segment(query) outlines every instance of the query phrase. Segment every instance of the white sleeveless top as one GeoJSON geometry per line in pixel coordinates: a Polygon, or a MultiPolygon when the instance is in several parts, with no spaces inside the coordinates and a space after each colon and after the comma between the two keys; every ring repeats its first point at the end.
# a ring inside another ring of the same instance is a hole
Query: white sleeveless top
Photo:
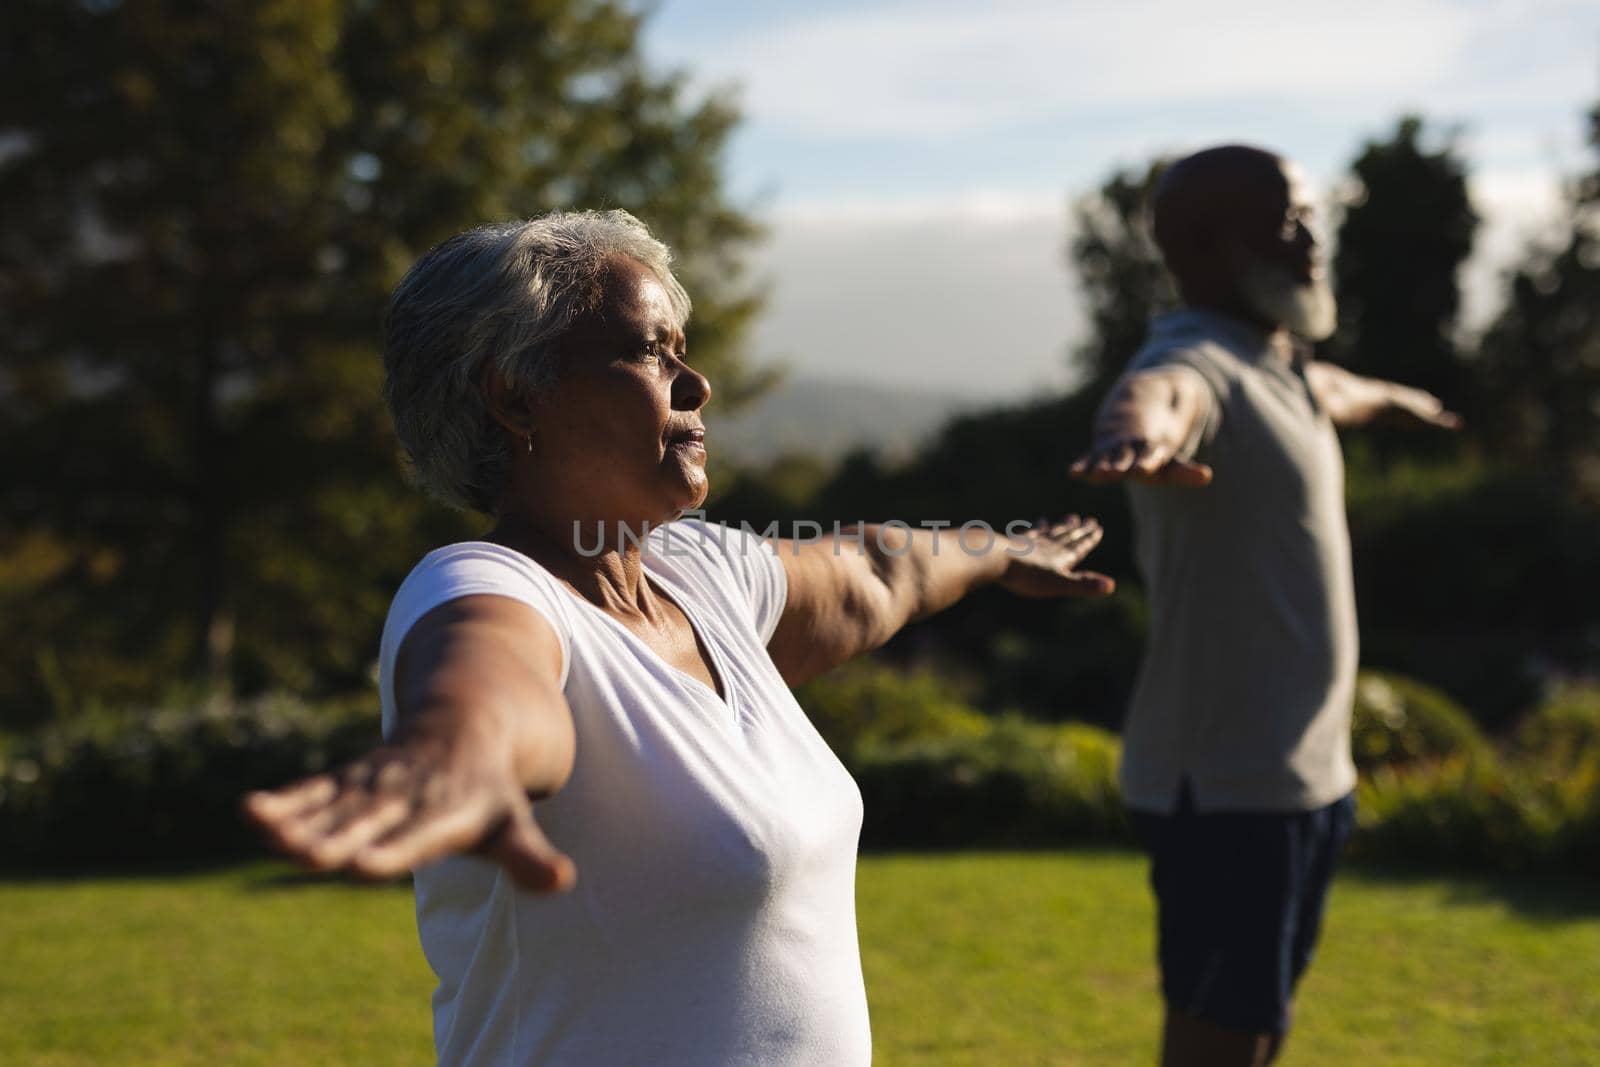
{"type": "Polygon", "coordinates": [[[452,857],[415,872],[418,925],[424,954],[440,981],[432,1001],[438,1061],[450,1065],[820,1065],[852,1067],[870,1062],[870,1033],[854,916],[854,870],[861,820],[860,791],[795,702],[765,648],[786,603],[786,574],[771,545],[750,533],[683,520],[652,531],[641,554],[646,576],[687,614],[709,653],[727,698],[659,658],[633,634],[518,552],[480,541],[450,545],[426,555],[402,585],[390,609],[382,641],[379,676],[385,737],[395,725],[392,667],[404,634],[427,611],[459,596],[494,593],[527,603],[548,620],[562,643],[562,687],[576,726],[576,763],[566,787],[534,808],[543,831],[577,864],[577,886],[569,893],[545,897],[520,891],[495,863],[476,857],[452,857]]]}

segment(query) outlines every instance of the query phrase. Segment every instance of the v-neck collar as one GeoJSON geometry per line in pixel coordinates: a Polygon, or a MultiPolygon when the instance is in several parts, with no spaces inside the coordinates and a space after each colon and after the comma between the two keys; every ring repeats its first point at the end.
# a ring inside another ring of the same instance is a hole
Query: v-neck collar
{"type": "Polygon", "coordinates": [[[704,646],[717,687],[708,686],[705,681],[670,663],[638,635],[617,619],[564,583],[559,583],[564,590],[587,609],[602,618],[638,650],[643,656],[676,675],[732,710],[734,705],[731,673],[726,669],[721,652],[709,632],[686,606],[685,599],[677,589],[669,592],[662,587],[669,582],[645,566],[642,579],[653,584],[654,591],[676,607],[684,616],[699,646],[704,646]]]}

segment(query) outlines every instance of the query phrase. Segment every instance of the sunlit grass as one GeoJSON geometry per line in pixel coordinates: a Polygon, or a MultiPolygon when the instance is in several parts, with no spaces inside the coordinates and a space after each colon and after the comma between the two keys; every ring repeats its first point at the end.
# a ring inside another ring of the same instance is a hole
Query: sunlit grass
{"type": "MultiPolygon", "coordinates": [[[[1160,1007],[1154,965],[1154,916],[1140,857],[1123,853],[879,857],[864,862],[858,890],[864,955],[879,1064],[1153,1064],[1160,1007]]],[[[1600,1059],[1600,887],[1551,881],[1391,878],[1356,871],[1341,877],[1332,894],[1324,944],[1302,989],[1295,1030],[1282,1065],[1593,1065],[1600,1059]]]]}
{"type": "MultiPolygon", "coordinates": [[[[294,880],[275,865],[167,877],[62,879],[0,883],[0,1063],[36,1065],[407,1064],[431,1062],[428,1002],[432,981],[416,944],[408,892],[294,880]]],[[[1126,1064],[1152,1061],[1157,1021],[1151,908],[1140,858],[1124,853],[878,855],[862,859],[859,886],[861,933],[879,1064],[1126,1064]]],[[[1359,872],[1342,878],[1333,895],[1328,938],[1304,990],[1298,1028],[1283,1064],[1585,1064],[1600,1043],[1600,892],[1577,883],[1387,878],[1359,872]]]]}

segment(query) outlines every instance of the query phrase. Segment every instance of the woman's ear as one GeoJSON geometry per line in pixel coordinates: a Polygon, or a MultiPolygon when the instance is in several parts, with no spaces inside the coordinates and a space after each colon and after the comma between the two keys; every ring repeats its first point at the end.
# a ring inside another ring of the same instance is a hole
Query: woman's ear
{"type": "Polygon", "coordinates": [[[517,387],[496,367],[491,363],[486,366],[482,375],[481,386],[486,407],[492,418],[503,427],[513,439],[520,441],[530,438],[536,421],[533,402],[528,392],[517,387]]]}

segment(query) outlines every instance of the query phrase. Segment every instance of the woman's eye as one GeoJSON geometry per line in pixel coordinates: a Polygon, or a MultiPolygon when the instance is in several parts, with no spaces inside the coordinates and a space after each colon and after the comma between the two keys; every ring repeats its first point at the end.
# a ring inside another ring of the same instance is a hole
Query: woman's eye
{"type": "MultiPolygon", "coordinates": [[[[642,360],[664,364],[670,364],[675,354],[669,346],[658,344],[652,344],[641,350],[640,358],[642,360]]],[[[687,353],[677,353],[677,358],[683,358],[687,353]]]]}

